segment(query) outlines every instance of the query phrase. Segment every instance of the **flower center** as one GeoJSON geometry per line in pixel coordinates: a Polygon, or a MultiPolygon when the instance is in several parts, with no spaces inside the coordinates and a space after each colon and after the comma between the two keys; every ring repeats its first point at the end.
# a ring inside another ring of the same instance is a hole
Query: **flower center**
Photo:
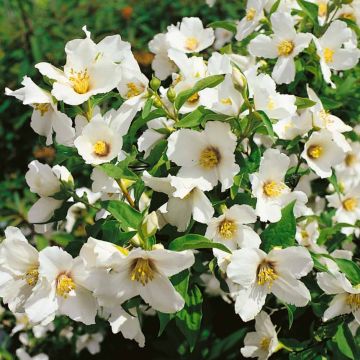
{"type": "Polygon", "coordinates": [[[145,285],[154,278],[154,271],[153,267],[151,263],[148,259],[139,258],[136,261],[132,271],[131,272],[130,277],[132,281],[136,281],[140,282],[143,286],[145,285]]]}
{"type": "Polygon", "coordinates": [[[218,229],[218,231],[221,237],[226,240],[232,239],[237,229],[237,227],[236,223],[232,220],[229,220],[225,219],[219,224],[218,229]]]}
{"type": "Polygon", "coordinates": [[[201,153],[199,161],[200,166],[201,166],[205,169],[209,170],[212,169],[217,166],[220,161],[220,155],[219,151],[215,148],[211,147],[204,149],[201,153]]]}
{"type": "Polygon", "coordinates": [[[232,100],[229,98],[223,98],[219,101],[223,104],[226,105],[232,105],[232,100]]]}
{"type": "Polygon", "coordinates": [[[262,338],[260,342],[260,346],[263,350],[267,351],[269,347],[271,340],[271,339],[267,337],[263,337],[265,338],[262,338]]]}
{"type": "Polygon", "coordinates": [[[73,290],[77,289],[76,288],[76,285],[71,277],[66,274],[60,274],[57,279],[57,284],[56,289],[57,295],[67,298],[69,293],[73,290]]]}
{"type": "Polygon", "coordinates": [[[246,13],[246,20],[249,21],[253,20],[256,14],[256,9],[254,8],[249,8],[246,13]]]}
{"type": "Polygon", "coordinates": [[[192,104],[196,103],[199,99],[199,95],[196,91],[196,93],[190,96],[187,101],[188,103],[192,104]]]}
{"type": "Polygon", "coordinates": [[[318,145],[312,145],[308,148],[307,153],[307,155],[312,159],[317,159],[321,157],[323,153],[323,149],[322,146],[318,145]]]}
{"type": "Polygon", "coordinates": [[[334,50],[333,50],[329,48],[325,48],[323,52],[324,59],[326,63],[330,63],[334,61],[333,60],[334,50]]]}
{"type": "Polygon", "coordinates": [[[269,197],[274,198],[272,197],[277,197],[286,189],[286,185],[284,183],[280,182],[278,183],[274,181],[270,181],[266,183],[265,183],[263,187],[263,191],[266,196],[269,197]]]}
{"type": "Polygon", "coordinates": [[[356,311],[360,309],[360,294],[350,294],[350,292],[347,296],[346,300],[346,304],[349,305],[352,311],[356,311]]]}
{"type": "Polygon", "coordinates": [[[318,15],[319,17],[323,17],[326,16],[327,12],[327,3],[322,1],[321,0],[318,4],[318,15]]]}
{"type": "Polygon", "coordinates": [[[35,110],[40,111],[41,115],[41,116],[45,116],[44,115],[50,108],[50,104],[48,103],[34,103],[33,105],[35,110]]]}
{"type": "Polygon", "coordinates": [[[257,283],[262,286],[266,284],[267,282],[269,290],[272,287],[273,281],[277,279],[279,275],[277,275],[274,267],[274,263],[267,261],[263,261],[259,266],[257,270],[257,283]]]}
{"type": "Polygon", "coordinates": [[[355,198],[346,198],[342,203],[343,207],[346,211],[350,212],[355,210],[358,204],[358,200],[355,198]]]}
{"type": "Polygon", "coordinates": [[[343,18],[351,20],[356,21],[356,15],[355,17],[354,13],[348,12],[347,13],[343,13],[338,17],[343,18]]]}
{"type": "Polygon", "coordinates": [[[269,96],[267,106],[268,110],[272,110],[276,107],[276,103],[275,102],[271,96],[269,96]]]}
{"type": "Polygon", "coordinates": [[[104,141],[100,140],[93,145],[93,149],[94,153],[98,156],[103,157],[108,155],[110,151],[110,147],[109,144],[104,141]]]}
{"type": "Polygon", "coordinates": [[[131,83],[127,83],[128,92],[126,93],[126,97],[129,98],[131,98],[139,95],[144,91],[141,88],[137,86],[134,82],[129,82],[131,83]]]}
{"type": "Polygon", "coordinates": [[[33,286],[37,283],[39,275],[38,269],[37,267],[35,268],[29,269],[26,273],[23,278],[24,278],[29,286],[33,286]]]}
{"type": "Polygon", "coordinates": [[[195,37],[187,37],[185,41],[185,48],[190,51],[194,51],[198,46],[199,42],[198,41],[195,37]]]}
{"type": "Polygon", "coordinates": [[[350,153],[346,155],[345,159],[345,163],[347,167],[351,167],[355,165],[357,161],[357,158],[355,154],[354,153],[350,153]]]}
{"type": "Polygon", "coordinates": [[[71,75],[69,78],[72,84],[72,86],[75,92],[79,94],[84,94],[88,92],[90,87],[90,78],[86,68],[84,71],[76,72],[72,69],[70,70],[71,75]]]}
{"type": "Polygon", "coordinates": [[[295,46],[293,42],[288,40],[282,40],[278,45],[278,52],[279,56],[286,56],[290,55],[293,51],[295,46]]]}

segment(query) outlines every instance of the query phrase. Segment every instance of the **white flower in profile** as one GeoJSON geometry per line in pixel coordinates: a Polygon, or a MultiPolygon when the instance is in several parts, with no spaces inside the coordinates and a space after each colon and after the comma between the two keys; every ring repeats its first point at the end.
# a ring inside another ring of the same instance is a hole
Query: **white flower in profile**
{"type": "Polygon", "coordinates": [[[341,163],[345,158],[345,153],[342,148],[338,146],[333,137],[333,133],[325,129],[321,130],[313,133],[305,144],[304,150],[301,155],[306,161],[308,165],[319,177],[324,178],[330,177],[332,173],[332,167],[337,165],[341,163]]]}
{"type": "Polygon", "coordinates": [[[232,32],[222,28],[216,28],[215,31],[215,36],[214,49],[217,50],[221,49],[223,46],[231,41],[233,37],[233,33],[232,32]]]}
{"type": "Polygon", "coordinates": [[[94,355],[100,352],[100,345],[102,342],[104,338],[103,334],[100,332],[96,332],[98,333],[88,333],[81,335],[77,337],[75,345],[76,347],[76,353],[80,353],[82,350],[86,349],[88,350],[90,354],[94,355]]]}
{"type": "Polygon", "coordinates": [[[255,332],[251,332],[247,333],[244,339],[244,347],[241,348],[241,354],[245,357],[256,357],[260,360],[264,360],[268,359],[271,355],[279,349],[279,344],[276,329],[271,320],[270,316],[262,310],[255,318],[255,332]]]}
{"type": "Polygon", "coordinates": [[[320,39],[313,37],[317,49],[317,53],[320,58],[320,64],[324,80],[333,87],[336,87],[331,80],[331,70],[347,70],[353,68],[358,63],[360,55],[360,50],[355,47],[343,47],[344,44],[352,38],[352,32],[345,22],[339,20],[335,20],[330,25],[320,39]]]}
{"type": "Polygon", "coordinates": [[[302,136],[309,132],[312,128],[312,114],[307,109],[300,114],[296,113],[294,115],[278,121],[277,123],[273,124],[273,129],[280,139],[288,140],[292,140],[298,136],[302,136]]]}
{"type": "MultiPolygon", "coordinates": [[[[360,183],[356,186],[352,187],[343,193],[339,194],[335,193],[331,195],[327,195],[326,198],[329,202],[329,206],[336,209],[333,219],[335,222],[348,224],[355,225],[360,218],[360,183]]],[[[354,232],[356,228],[345,227],[340,230],[346,234],[350,234],[354,232]]]]}
{"type": "Polygon", "coordinates": [[[260,163],[259,171],[256,173],[250,174],[250,180],[252,187],[252,194],[257,198],[256,209],[256,213],[260,218],[261,221],[265,221],[276,222],[280,220],[281,216],[281,209],[294,200],[296,200],[294,211],[295,216],[299,216],[302,210],[302,206],[307,202],[307,197],[302,191],[292,191],[285,183],[285,175],[289,167],[290,162],[290,158],[276,149],[267,149],[264,153],[260,163]]]}
{"type": "Polygon", "coordinates": [[[297,33],[294,27],[295,21],[293,17],[287,12],[279,11],[271,15],[271,23],[274,34],[272,37],[261,34],[251,41],[248,48],[251,55],[268,58],[278,58],[272,73],[272,77],[277,84],[290,84],[295,78],[296,71],[294,58],[308,46],[312,38],[311,34],[307,33],[297,33]]]}
{"type": "Polygon", "coordinates": [[[360,142],[351,142],[350,145],[351,149],[346,155],[344,161],[335,167],[338,177],[341,178],[351,180],[356,183],[360,177],[360,142]]]}
{"type": "Polygon", "coordinates": [[[341,6],[339,10],[334,14],[335,18],[342,19],[348,19],[354,21],[359,27],[360,25],[360,5],[358,1],[352,1],[351,3],[341,4],[341,6]]]}
{"type": "Polygon", "coordinates": [[[26,351],[24,348],[18,348],[16,351],[16,356],[17,356],[19,360],[49,360],[49,356],[43,353],[34,356],[30,356],[26,351]]]}
{"type": "Polygon", "coordinates": [[[38,272],[41,279],[33,289],[32,294],[26,302],[25,311],[31,321],[35,323],[52,321],[56,315],[66,315],[75,321],[80,321],[87,325],[94,324],[98,306],[96,300],[89,289],[89,274],[84,265],[83,260],[79,257],[73,259],[72,256],[59,247],[54,246],[46,248],[39,253],[39,265],[38,272]]]}
{"type": "Polygon", "coordinates": [[[169,175],[165,178],[152,177],[149,173],[145,171],[142,177],[144,183],[155,191],[164,193],[169,196],[169,200],[159,210],[167,222],[172,225],[177,227],[178,231],[185,231],[190,223],[191,217],[195,220],[201,223],[207,223],[211,218],[213,216],[214,210],[210,201],[206,196],[203,191],[211,190],[212,187],[210,183],[203,178],[184,178],[169,175]]]}
{"type": "Polygon", "coordinates": [[[63,70],[58,69],[49,63],[42,62],[35,65],[42,75],[54,80],[52,94],[56,99],[70,105],[79,105],[85,102],[92,96],[97,94],[109,92],[116,87],[121,78],[121,68],[114,61],[113,56],[109,56],[109,53],[105,51],[102,46],[98,47],[90,38],[90,34],[85,30],[87,37],[84,39],[76,39],[68,42],[65,47],[66,55],[66,63],[63,70]]]}
{"type": "Polygon", "coordinates": [[[178,252],[162,249],[147,251],[138,248],[131,251],[115,265],[113,265],[111,272],[104,272],[102,278],[95,285],[94,292],[100,302],[105,300],[108,307],[112,306],[116,306],[135,296],[140,295],[144,301],[154,309],[166,313],[173,313],[182,309],[184,305],[184,300],[181,296],[175,289],[168,278],[192,266],[194,262],[194,254],[189,250],[178,252]]]}
{"type": "Polygon", "coordinates": [[[248,0],[246,6],[246,14],[244,18],[240,20],[237,24],[237,30],[235,38],[238,42],[244,39],[254,31],[258,26],[261,19],[264,15],[263,11],[266,1],[264,0],[248,0]]]}
{"type": "Polygon", "coordinates": [[[5,230],[5,238],[0,245],[0,296],[4,303],[8,305],[10,310],[15,313],[24,313],[24,305],[38,281],[39,272],[38,271],[39,264],[38,257],[38,252],[33,246],[29,244],[27,240],[19,229],[15,227],[7,227],[5,230]]]}
{"type": "Polygon", "coordinates": [[[254,101],[256,110],[262,110],[267,114],[269,118],[276,119],[283,119],[295,115],[297,109],[295,105],[296,97],[292,95],[281,94],[276,91],[276,84],[270,76],[266,74],[261,74],[256,76],[253,82],[254,101]]]}
{"type": "Polygon", "coordinates": [[[323,315],[323,321],[327,321],[340,315],[352,313],[359,324],[360,322],[360,290],[357,286],[353,286],[345,276],[344,274],[338,272],[333,274],[327,273],[317,273],[317,282],[320,288],[327,294],[335,296],[330,303],[329,306],[323,315]]]}
{"type": "Polygon", "coordinates": [[[204,29],[204,27],[200,19],[196,17],[186,17],[176,26],[172,25],[168,27],[166,37],[171,47],[179,50],[186,53],[196,53],[201,51],[207,48],[212,45],[215,39],[214,30],[211,28],[204,29]]]}
{"type": "Polygon", "coordinates": [[[168,146],[167,155],[169,159],[181,167],[178,173],[179,177],[188,177],[193,178],[202,177],[208,181],[214,187],[220,181],[222,185],[221,190],[224,191],[232,186],[234,176],[241,170],[237,164],[236,165],[234,152],[236,147],[236,137],[232,132],[229,124],[216,121],[210,121],[206,123],[204,130],[200,132],[188,129],[182,129],[171,134],[168,140],[168,146]]]}
{"type": "Polygon", "coordinates": [[[206,237],[215,241],[216,242],[224,244],[228,249],[233,250],[245,247],[253,247],[258,248],[261,242],[259,235],[250,227],[244,224],[256,223],[256,215],[254,209],[248,205],[234,205],[230,208],[225,210],[222,215],[216,218],[213,218],[209,221],[205,236],[206,237]]]}
{"type": "Polygon", "coordinates": [[[316,220],[310,221],[305,220],[297,224],[295,238],[298,244],[316,253],[327,253],[326,248],[317,244],[317,240],[320,234],[318,222],[316,220]]]}
{"type": "Polygon", "coordinates": [[[309,273],[313,266],[313,261],[309,253],[305,248],[292,246],[284,249],[273,248],[267,255],[263,250],[252,248],[245,248],[234,251],[230,263],[227,268],[227,275],[232,281],[242,286],[236,297],[235,310],[240,316],[243,321],[248,321],[253,319],[261,310],[268,294],[272,293],[280,300],[286,303],[294,305],[298,307],[304,307],[311,299],[310,292],[299,279],[309,273]]]}
{"type": "Polygon", "coordinates": [[[46,145],[51,145],[53,142],[52,136],[55,131],[55,139],[57,143],[68,146],[72,146],[75,134],[75,131],[72,126],[72,120],[65,114],[57,110],[57,106],[50,93],[42,89],[33,82],[29,77],[25,76],[22,82],[23,87],[17,90],[13,91],[8,88],[5,89],[5,94],[9,96],[13,96],[22,101],[24,105],[29,105],[33,107],[30,125],[35,132],[40,135],[46,137],[46,145]]]}

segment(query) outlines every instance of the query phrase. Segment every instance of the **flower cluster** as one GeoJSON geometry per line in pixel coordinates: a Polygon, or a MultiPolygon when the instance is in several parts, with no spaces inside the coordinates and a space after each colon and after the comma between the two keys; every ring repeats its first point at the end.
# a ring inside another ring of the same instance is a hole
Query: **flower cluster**
{"type": "MultiPolygon", "coordinates": [[[[326,321],[345,314],[337,324],[349,332],[348,324],[352,319],[360,324],[360,267],[352,260],[355,242],[359,239],[360,201],[360,131],[355,119],[338,117],[329,111],[340,107],[326,95],[338,90],[347,70],[354,68],[360,57],[356,34],[356,22],[349,16],[340,16],[346,11],[356,14],[355,5],[341,5],[341,1],[282,1],[248,0],[242,19],[238,22],[220,21],[205,27],[199,18],[186,18],[154,37],[148,46],[155,55],[152,65],[155,75],[150,80],[143,74],[132,53],[130,45],[118,35],[108,36],[97,43],[92,40],[90,32],[84,26],[85,38],[72,40],[65,45],[66,63],[61,69],[44,62],[34,65],[45,78],[41,87],[25,76],[19,90],[6,89],[6,93],[33,107],[31,127],[58,151],[54,167],[33,160],[25,177],[30,190],[40,197],[27,213],[33,231],[48,240],[50,246],[36,248],[17,227],[8,227],[0,247],[0,296],[13,313],[25,315],[30,323],[48,327],[57,315],[65,315],[78,323],[95,324],[97,318],[108,320],[113,332],[145,345],[141,324],[150,307],[168,322],[174,318],[192,348],[194,331],[200,332],[201,316],[194,322],[189,315],[204,299],[199,287],[205,287],[205,294],[220,295],[234,306],[234,310],[245,324],[255,319],[255,332],[247,332],[241,352],[243,356],[266,359],[276,351],[303,351],[303,347],[280,340],[270,317],[286,307],[291,318],[302,316],[304,308],[326,321]],[[56,240],[58,232],[70,235],[64,244],[56,240]]],[[[102,340],[102,333],[95,341],[85,334],[83,343],[102,340]]]]}

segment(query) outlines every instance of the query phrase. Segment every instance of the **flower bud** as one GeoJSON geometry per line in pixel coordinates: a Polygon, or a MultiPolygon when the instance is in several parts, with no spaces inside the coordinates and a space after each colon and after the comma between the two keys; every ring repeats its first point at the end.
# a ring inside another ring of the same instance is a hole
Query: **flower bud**
{"type": "Polygon", "coordinates": [[[247,82],[245,77],[237,67],[233,67],[232,70],[232,80],[235,86],[240,87],[238,88],[243,89],[246,85],[247,82]]]}
{"type": "Polygon", "coordinates": [[[143,220],[141,231],[142,229],[142,234],[147,238],[152,236],[155,234],[159,227],[157,215],[155,211],[153,211],[144,218],[144,222],[143,220]]]}
{"type": "Polygon", "coordinates": [[[151,89],[155,91],[156,92],[159,88],[161,84],[161,81],[157,78],[153,76],[150,82],[150,85],[151,89]]]}
{"type": "Polygon", "coordinates": [[[160,243],[156,244],[155,244],[152,246],[152,250],[163,249],[164,249],[164,246],[160,243]]]}
{"type": "Polygon", "coordinates": [[[158,108],[161,108],[162,107],[162,103],[159,97],[155,96],[153,98],[153,105],[158,108]]]}
{"type": "Polygon", "coordinates": [[[176,93],[173,87],[169,87],[169,88],[167,92],[167,96],[170,102],[174,102],[174,101],[176,97],[176,93]]]}

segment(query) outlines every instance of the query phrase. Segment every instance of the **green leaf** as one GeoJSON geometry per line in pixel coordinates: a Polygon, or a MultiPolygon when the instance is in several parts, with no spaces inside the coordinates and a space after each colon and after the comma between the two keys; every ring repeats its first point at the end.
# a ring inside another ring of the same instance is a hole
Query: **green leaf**
{"type": "Polygon", "coordinates": [[[350,331],[348,327],[345,323],[342,323],[338,328],[336,333],[334,337],[334,341],[335,341],[341,353],[348,357],[349,358],[355,360],[360,358],[360,354],[358,350],[358,348],[350,331]]]}
{"type": "Polygon", "coordinates": [[[272,223],[262,232],[260,236],[262,240],[262,247],[265,252],[269,252],[273,247],[278,246],[285,248],[294,245],[295,241],[296,225],[296,221],[293,211],[295,201],[293,201],[284,208],[282,210],[282,216],[280,221],[276,223],[272,223]]]}
{"type": "Polygon", "coordinates": [[[321,263],[319,259],[323,256],[321,254],[317,254],[312,252],[310,252],[312,259],[314,263],[314,268],[319,271],[322,272],[328,272],[328,270],[326,266],[321,263]]]}
{"type": "Polygon", "coordinates": [[[234,22],[230,21],[216,21],[209,24],[208,23],[208,27],[217,28],[222,28],[234,33],[235,35],[237,31],[237,29],[236,25],[234,22]]]}
{"type": "Polygon", "coordinates": [[[143,218],[142,214],[137,211],[125,202],[117,200],[109,200],[101,202],[101,206],[106,210],[110,212],[114,217],[126,227],[130,227],[136,230],[141,223],[143,218]]]}
{"type": "Polygon", "coordinates": [[[357,285],[360,284],[360,267],[354,262],[350,260],[337,258],[332,259],[336,262],[340,269],[352,283],[353,285],[357,285]]]}
{"type": "Polygon", "coordinates": [[[269,136],[270,136],[273,141],[275,141],[275,134],[273,130],[272,123],[271,121],[265,112],[261,111],[258,111],[254,113],[263,123],[269,136]]]}
{"type": "Polygon", "coordinates": [[[296,100],[295,105],[297,106],[298,110],[308,108],[313,106],[317,103],[307,98],[297,97],[296,96],[296,100]]]}
{"type": "Polygon", "coordinates": [[[288,313],[289,329],[290,330],[292,326],[294,318],[294,313],[296,310],[296,306],[290,304],[284,303],[284,304],[286,308],[288,313]]]}
{"type": "Polygon", "coordinates": [[[144,106],[142,113],[142,119],[146,119],[147,117],[150,113],[153,103],[153,97],[152,99],[151,97],[147,99],[144,106]]]}
{"type": "Polygon", "coordinates": [[[175,125],[176,128],[192,128],[197,126],[200,125],[205,115],[209,113],[209,110],[205,110],[204,107],[200,106],[200,107],[185,116],[178,122],[175,125]]]}
{"type": "Polygon", "coordinates": [[[108,163],[106,164],[102,164],[98,166],[104,173],[114,179],[123,179],[136,180],[139,178],[138,177],[135,173],[128,169],[126,165],[121,163],[116,164],[116,165],[108,163]]]}
{"type": "Polygon", "coordinates": [[[278,0],[276,1],[275,1],[273,5],[272,5],[270,10],[269,15],[273,14],[278,8],[280,4],[280,1],[282,0],[278,0]]]}
{"type": "Polygon", "coordinates": [[[227,247],[222,244],[214,242],[208,239],[203,236],[195,234],[188,234],[177,238],[170,242],[168,248],[175,251],[180,251],[188,249],[195,249],[212,248],[216,248],[226,252],[231,253],[231,252],[227,247]]]}
{"type": "Polygon", "coordinates": [[[119,222],[115,220],[107,220],[102,224],[101,228],[103,233],[103,240],[122,246],[123,245],[137,234],[137,231],[122,232],[119,222]]]}
{"type": "Polygon", "coordinates": [[[206,88],[211,88],[216,86],[222,82],[225,76],[221,75],[213,75],[208,77],[207,77],[198,81],[193,88],[180,92],[177,96],[174,102],[174,106],[178,111],[186,101],[193,95],[202,90],[206,88]]]}
{"type": "Polygon", "coordinates": [[[333,169],[332,174],[328,179],[329,181],[333,186],[334,188],[337,193],[337,194],[341,194],[341,190],[338,183],[335,171],[333,169]]]}
{"type": "Polygon", "coordinates": [[[311,3],[307,1],[301,0],[297,0],[297,2],[305,14],[310,18],[314,25],[318,23],[318,6],[315,4],[311,3]]]}

